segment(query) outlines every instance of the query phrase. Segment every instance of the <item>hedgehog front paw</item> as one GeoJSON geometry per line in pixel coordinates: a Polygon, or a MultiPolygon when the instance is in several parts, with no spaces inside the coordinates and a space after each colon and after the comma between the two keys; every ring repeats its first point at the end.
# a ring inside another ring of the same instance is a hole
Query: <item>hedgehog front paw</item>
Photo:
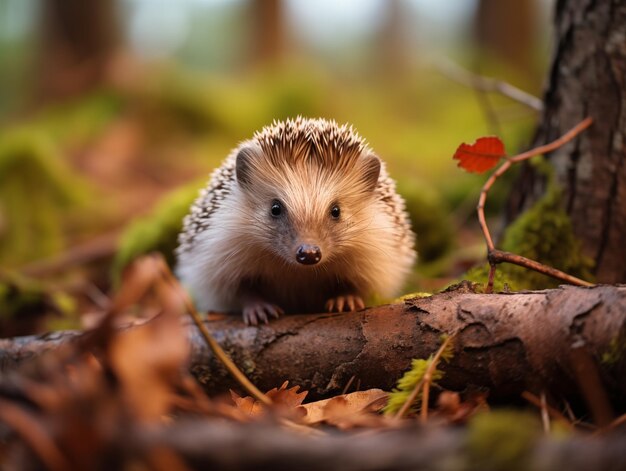
{"type": "Polygon", "coordinates": [[[356,295],[340,295],[342,296],[337,296],[328,300],[325,305],[327,311],[330,312],[357,311],[356,310],[364,309],[365,305],[361,297],[356,295]]]}
{"type": "Polygon", "coordinates": [[[246,325],[252,325],[257,326],[260,322],[269,323],[269,316],[276,318],[285,313],[282,309],[276,305],[262,301],[254,301],[245,305],[242,312],[243,316],[243,320],[246,325]]]}

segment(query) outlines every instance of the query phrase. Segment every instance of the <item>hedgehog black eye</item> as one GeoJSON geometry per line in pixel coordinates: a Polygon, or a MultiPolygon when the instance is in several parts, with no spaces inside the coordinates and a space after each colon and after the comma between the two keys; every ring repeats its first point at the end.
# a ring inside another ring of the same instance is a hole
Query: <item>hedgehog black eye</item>
{"type": "Polygon", "coordinates": [[[276,218],[280,216],[282,212],[283,208],[281,202],[275,199],[272,203],[270,211],[272,216],[276,218]]]}
{"type": "Polygon", "coordinates": [[[332,218],[334,219],[338,219],[340,215],[340,209],[338,205],[334,205],[331,209],[330,213],[332,218]]]}

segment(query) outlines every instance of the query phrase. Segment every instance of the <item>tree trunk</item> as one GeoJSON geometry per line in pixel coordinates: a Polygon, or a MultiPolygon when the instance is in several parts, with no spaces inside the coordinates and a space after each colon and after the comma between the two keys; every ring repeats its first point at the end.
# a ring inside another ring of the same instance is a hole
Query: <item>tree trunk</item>
{"type": "Polygon", "coordinates": [[[492,55],[500,61],[504,62],[515,68],[519,74],[529,77],[533,76],[533,58],[532,54],[537,38],[537,28],[538,6],[536,0],[517,0],[504,2],[500,0],[479,0],[474,20],[473,31],[475,40],[484,51],[492,55]]]}
{"type": "Polygon", "coordinates": [[[53,100],[62,99],[78,95],[101,84],[107,75],[111,60],[119,45],[120,33],[117,14],[116,2],[112,0],[44,0],[42,8],[41,29],[38,70],[35,75],[36,96],[40,100],[53,100]]]}
{"type": "MultiPolygon", "coordinates": [[[[594,119],[593,126],[574,141],[551,153],[548,158],[563,189],[565,208],[572,221],[575,235],[581,240],[584,253],[595,261],[595,272],[598,282],[615,283],[626,281],[626,3],[619,0],[564,0],[557,2],[555,19],[556,45],[544,99],[545,108],[536,137],[537,145],[552,141],[588,115],[594,119]]],[[[507,216],[509,222],[539,199],[545,190],[545,180],[527,164],[509,201],[507,216]]]]}
{"type": "Polygon", "coordinates": [[[252,63],[263,65],[276,65],[282,60],[285,53],[287,32],[286,30],[284,4],[282,0],[251,0],[249,7],[251,22],[252,33],[251,38],[252,44],[252,63]]]}
{"type": "MultiPolygon", "coordinates": [[[[618,408],[623,409],[626,396],[626,360],[623,347],[626,336],[626,287],[597,286],[592,288],[563,287],[558,289],[522,293],[489,295],[477,294],[462,289],[352,313],[287,316],[262,327],[244,327],[238,317],[230,316],[207,324],[222,347],[261,390],[269,390],[286,380],[309,391],[309,399],[339,394],[353,376],[352,384],[361,389],[377,388],[391,390],[414,358],[426,358],[439,348],[442,333],[458,332],[454,358],[442,367],[446,373],[440,385],[459,392],[470,386],[490,389],[490,398],[517,397],[524,390],[549,391],[575,401],[579,396],[580,374],[577,369],[582,357],[589,368],[584,377],[599,373],[604,385],[590,383],[596,390],[605,388],[618,408]]],[[[191,370],[209,393],[215,394],[238,388],[221,364],[211,353],[195,328],[191,332],[191,370]]],[[[55,333],[50,336],[0,340],[0,372],[14,368],[17,363],[76,337],[76,333],[55,333]]]]}

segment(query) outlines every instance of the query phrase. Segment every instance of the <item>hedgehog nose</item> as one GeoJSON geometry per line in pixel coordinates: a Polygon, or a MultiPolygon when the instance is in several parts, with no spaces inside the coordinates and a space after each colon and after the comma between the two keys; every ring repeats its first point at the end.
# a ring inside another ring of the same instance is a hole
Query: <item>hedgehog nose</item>
{"type": "Polygon", "coordinates": [[[314,245],[303,244],[298,247],[296,253],[296,258],[299,263],[306,265],[312,265],[318,263],[321,259],[321,251],[319,247],[314,245]]]}

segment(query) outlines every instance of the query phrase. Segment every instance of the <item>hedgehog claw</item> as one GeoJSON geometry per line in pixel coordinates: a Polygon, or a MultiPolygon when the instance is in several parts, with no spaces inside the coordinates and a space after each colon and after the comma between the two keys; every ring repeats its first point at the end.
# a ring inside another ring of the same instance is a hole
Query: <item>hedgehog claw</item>
{"type": "Polygon", "coordinates": [[[361,297],[354,295],[344,295],[331,298],[326,302],[325,306],[328,312],[333,312],[354,311],[362,309],[366,306],[365,305],[361,297]]]}
{"type": "Polygon", "coordinates": [[[243,320],[246,325],[251,325],[256,326],[261,322],[267,324],[269,323],[269,319],[268,315],[277,318],[285,312],[279,307],[275,305],[261,301],[255,301],[244,306],[242,314],[243,314],[243,320]]]}

